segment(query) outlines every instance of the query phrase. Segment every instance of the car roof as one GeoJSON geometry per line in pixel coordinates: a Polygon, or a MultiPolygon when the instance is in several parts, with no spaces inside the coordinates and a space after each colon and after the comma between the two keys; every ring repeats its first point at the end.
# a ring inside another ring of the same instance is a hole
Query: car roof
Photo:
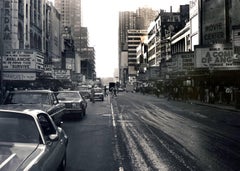
{"type": "Polygon", "coordinates": [[[49,90],[12,90],[14,91],[10,91],[10,93],[50,93],[53,91],[49,90]]]}
{"type": "Polygon", "coordinates": [[[14,110],[0,109],[0,112],[11,113],[16,113],[24,115],[28,115],[33,117],[36,118],[39,113],[47,113],[43,111],[38,109],[20,109],[16,110],[12,109],[14,110]]]}
{"type": "Polygon", "coordinates": [[[74,92],[79,93],[79,91],[75,90],[65,90],[61,91],[57,91],[56,93],[61,92],[74,92]]]}

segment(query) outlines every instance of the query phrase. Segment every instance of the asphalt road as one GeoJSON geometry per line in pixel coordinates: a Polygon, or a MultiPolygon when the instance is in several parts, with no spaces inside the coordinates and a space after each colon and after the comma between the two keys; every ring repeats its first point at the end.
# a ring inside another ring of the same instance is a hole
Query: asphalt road
{"type": "Polygon", "coordinates": [[[180,170],[239,170],[240,153],[240,114],[236,112],[218,109],[210,107],[175,101],[170,101],[152,96],[135,93],[124,93],[124,92],[113,98],[107,98],[104,102],[98,101],[94,104],[88,102],[87,116],[82,120],[71,119],[64,122],[63,127],[69,137],[69,142],[67,158],[67,171],[89,171],[100,171],[104,170],[115,171],[131,171],[180,170]]]}
{"type": "Polygon", "coordinates": [[[240,133],[240,114],[236,112],[218,109],[210,107],[175,101],[167,101],[166,99],[143,95],[136,93],[125,93],[112,100],[115,115],[117,120],[119,133],[125,141],[125,144],[130,157],[131,155],[132,170],[185,170],[213,170],[222,171],[239,170],[240,166],[240,133]]]}
{"type": "Polygon", "coordinates": [[[74,118],[69,118],[65,120],[62,126],[69,137],[69,142],[67,154],[67,166],[66,171],[88,171],[117,170],[114,157],[113,134],[111,115],[111,110],[109,101],[107,99],[103,102],[97,101],[94,103],[88,102],[88,108],[87,106],[86,116],[81,120],[74,118]]]}

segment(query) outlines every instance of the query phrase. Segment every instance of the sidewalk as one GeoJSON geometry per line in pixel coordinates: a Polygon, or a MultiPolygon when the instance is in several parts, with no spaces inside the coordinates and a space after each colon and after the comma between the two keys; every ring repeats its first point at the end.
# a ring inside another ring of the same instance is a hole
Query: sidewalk
{"type": "MultiPolygon", "coordinates": [[[[179,101],[187,103],[200,105],[205,106],[207,106],[219,109],[227,110],[235,112],[239,112],[240,115],[240,109],[237,109],[233,104],[229,105],[223,104],[212,104],[203,102],[196,100],[187,100],[189,101],[177,100],[179,101]]],[[[167,97],[165,97],[162,95],[161,95],[157,98],[163,98],[167,99],[167,97]]],[[[156,97],[156,95],[153,95],[152,93],[152,95],[156,97]]]]}
{"type": "Polygon", "coordinates": [[[218,104],[213,104],[202,102],[195,100],[190,100],[188,101],[187,102],[187,103],[191,103],[204,106],[208,106],[220,109],[232,111],[237,112],[239,112],[240,115],[240,109],[238,109],[234,106],[232,105],[218,104]]]}

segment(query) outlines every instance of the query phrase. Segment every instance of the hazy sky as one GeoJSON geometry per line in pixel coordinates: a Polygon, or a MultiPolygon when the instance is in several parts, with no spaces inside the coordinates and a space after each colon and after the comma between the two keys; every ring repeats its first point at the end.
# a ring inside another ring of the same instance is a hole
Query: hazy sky
{"type": "Polygon", "coordinates": [[[179,5],[188,4],[190,0],[82,0],[82,12],[83,26],[88,27],[89,37],[90,44],[88,45],[95,48],[96,67],[97,77],[113,77],[114,69],[118,67],[118,12],[128,10],[135,10],[139,7],[144,7],[142,6],[151,7],[158,10],[163,9],[169,12],[170,6],[173,6],[173,11],[176,11],[178,9],[179,5]]]}
{"type": "Polygon", "coordinates": [[[146,7],[151,7],[155,9],[163,9],[169,12],[170,6],[173,6],[173,10],[175,11],[178,9],[179,5],[188,4],[190,0],[82,0],[83,27],[84,26],[88,27],[90,43],[90,47],[91,46],[95,47],[96,67],[97,77],[113,77],[114,69],[118,67],[118,12],[126,10],[135,10],[139,7],[148,6],[146,7]]]}

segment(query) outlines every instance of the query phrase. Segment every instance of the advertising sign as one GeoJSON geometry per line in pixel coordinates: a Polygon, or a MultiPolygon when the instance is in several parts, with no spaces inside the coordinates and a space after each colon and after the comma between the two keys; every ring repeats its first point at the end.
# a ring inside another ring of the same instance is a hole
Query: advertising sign
{"type": "Polygon", "coordinates": [[[3,40],[8,41],[6,40],[11,40],[11,15],[12,17],[11,10],[11,4],[10,0],[5,0],[3,5],[4,7],[4,12],[3,16],[4,14],[3,27],[3,40]]]}
{"type": "Polygon", "coordinates": [[[179,65],[178,71],[189,71],[194,69],[194,53],[190,52],[192,53],[183,53],[179,54],[177,58],[178,58],[178,67],[179,65]]]}
{"type": "Polygon", "coordinates": [[[3,80],[25,80],[29,81],[37,79],[36,78],[36,73],[27,73],[11,72],[4,72],[3,75],[3,80]]]}
{"type": "Polygon", "coordinates": [[[232,25],[235,26],[239,26],[240,24],[239,10],[240,8],[240,1],[239,0],[235,0],[231,1],[232,3],[232,16],[235,16],[231,18],[232,20],[232,25]]]}
{"type": "Polygon", "coordinates": [[[223,0],[202,0],[202,35],[203,45],[206,45],[220,43],[225,43],[226,37],[226,28],[225,21],[226,23],[225,10],[225,1],[223,0]]]}
{"type": "Polygon", "coordinates": [[[70,80],[71,76],[70,78],[70,70],[56,69],[54,71],[54,76],[56,79],[69,80],[70,80]]]}
{"type": "Polygon", "coordinates": [[[219,46],[214,47],[196,48],[195,51],[195,60],[196,68],[203,68],[220,69],[227,70],[232,68],[236,68],[240,69],[239,63],[235,63],[233,59],[234,59],[233,47],[229,47],[227,46],[221,45],[219,46]]]}
{"type": "Polygon", "coordinates": [[[191,18],[196,15],[198,14],[198,1],[200,0],[190,0],[189,5],[189,17],[191,18]]]}
{"type": "Polygon", "coordinates": [[[39,70],[43,70],[43,55],[37,52],[24,50],[14,50],[6,52],[6,54],[3,58],[3,67],[5,71],[28,71],[39,70]]]}

